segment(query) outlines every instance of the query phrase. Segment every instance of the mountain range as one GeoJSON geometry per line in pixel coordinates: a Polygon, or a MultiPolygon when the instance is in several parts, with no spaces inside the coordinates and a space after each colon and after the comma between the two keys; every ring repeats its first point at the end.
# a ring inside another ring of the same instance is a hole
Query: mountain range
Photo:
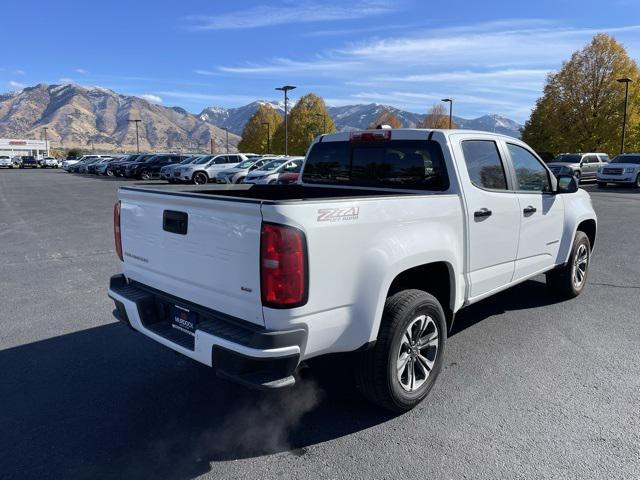
{"type": "MultiPolygon", "coordinates": [[[[0,138],[43,138],[44,128],[52,146],[66,148],[76,147],[101,151],[134,151],[136,147],[136,124],[130,120],[138,119],[140,149],[144,151],[209,151],[212,138],[215,151],[225,151],[228,129],[229,151],[235,151],[245,124],[261,104],[267,103],[284,115],[284,105],[280,102],[260,100],[237,108],[209,107],[196,115],[178,107],[165,107],[140,97],[124,95],[105,88],[80,86],[76,84],[48,85],[40,84],[14,92],[0,95],[0,138]]],[[[383,111],[389,111],[399,118],[403,127],[415,127],[423,120],[423,115],[380,104],[362,104],[327,108],[339,130],[366,129],[383,111]]],[[[453,117],[459,128],[491,131],[519,137],[521,125],[507,118],[494,114],[472,119],[453,117]]]]}
{"type": "MultiPolygon", "coordinates": [[[[226,132],[220,128],[179,107],[164,107],[135,96],[122,95],[108,89],[97,87],[85,87],[74,84],[52,85],[39,84],[16,92],[0,95],[0,137],[43,139],[44,128],[47,128],[47,137],[53,147],[93,149],[97,151],[136,151],[136,126],[132,119],[139,119],[139,141],[141,151],[209,151],[212,138],[216,151],[226,151],[226,132]]],[[[235,151],[240,137],[229,132],[229,151],[235,151]]]]}
{"type": "MultiPolygon", "coordinates": [[[[402,110],[392,106],[373,103],[334,107],[330,106],[326,107],[338,130],[344,131],[366,129],[382,112],[389,111],[397,117],[404,128],[414,128],[421,123],[425,115],[402,110]]],[[[284,104],[279,102],[260,100],[238,108],[210,107],[204,109],[198,117],[203,120],[227,129],[237,134],[241,134],[245,124],[261,104],[268,104],[284,115],[284,104]]],[[[471,120],[457,116],[452,117],[459,128],[495,132],[519,138],[522,125],[508,118],[495,114],[489,114],[471,120]]]]}

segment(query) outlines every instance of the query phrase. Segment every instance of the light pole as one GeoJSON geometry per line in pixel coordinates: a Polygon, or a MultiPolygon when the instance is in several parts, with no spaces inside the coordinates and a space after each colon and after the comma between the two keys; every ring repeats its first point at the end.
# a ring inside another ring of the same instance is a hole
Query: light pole
{"type": "Polygon", "coordinates": [[[46,155],[48,158],[49,154],[48,142],[47,133],[48,127],[43,127],[44,133],[45,147],[46,155]]]}
{"type": "Polygon", "coordinates": [[[267,122],[262,122],[262,125],[267,127],[267,149],[266,153],[270,153],[270,124],[267,122]]]}
{"type": "Polygon", "coordinates": [[[453,99],[449,98],[445,98],[440,101],[444,102],[449,103],[449,129],[453,128],[452,127],[452,111],[453,99]]]}
{"type": "Polygon", "coordinates": [[[140,153],[139,142],[139,133],[138,126],[141,121],[140,119],[129,119],[128,122],[132,122],[135,123],[136,131],[136,139],[137,151],[138,155],[140,153]]]}
{"type": "Polygon", "coordinates": [[[289,155],[288,154],[288,91],[295,89],[297,87],[289,85],[286,85],[282,87],[277,87],[276,90],[284,92],[284,107],[285,137],[285,156],[289,155]]]}
{"type": "Polygon", "coordinates": [[[223,126],[223,130],[225,130],[226,134],[226,152],[228,155],[229,151],[229,135],[228,128],[224,127],[223,126]]]}
{"type": "Polygon", "coordinates": [[[625,91],[624,110],[623,117],[622,132],[620,154],[624,153],[624,149],[626,128],[626,123],[628,100],[628,91],[629,83],[633,81],[629,77],[625,77],[616,80],[619,82],[625,84],[625,91]]]}

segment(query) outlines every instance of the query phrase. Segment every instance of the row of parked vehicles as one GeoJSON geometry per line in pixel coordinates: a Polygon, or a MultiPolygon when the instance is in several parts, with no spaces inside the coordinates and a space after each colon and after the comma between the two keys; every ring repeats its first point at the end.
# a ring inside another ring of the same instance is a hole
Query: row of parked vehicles
{"type": "Polygon", "coordinates": [[[16,156],[12,157],[5,155],[0,155],[0,168],[7,168],[11,169],[16,168],[59,168],[61,165],[61,161],[53,157],[46,157],[37,159],[33,156],[16,156]]]}
{"type": "Polygon", "coordinates": [[[573,175],[578,181],[595,180],[600,188],[606,187],[609,183],[618,184],[628,184],[640,189],[640,153],[633,153],[621,154],[610,160],[607,154],[601,153],[565,153],[557,156],[553,161],[548,163],[549,169],[556,175],[573,175]]]}
{"type": "Polygon", "coordinates": [[[139,154],[115,156],[99,155],[88,155],[76,160],[65,160],[61,165],[67,172],[132,178],[141,180],[162,179],[172,183],[183,183],[204,184],[212,182],[221,183],[249,183],[260,184],[293,183],[297,181],[305,157],[262,155],[247,153],[198,155],[168,153],[170,154],[139,154]]]}

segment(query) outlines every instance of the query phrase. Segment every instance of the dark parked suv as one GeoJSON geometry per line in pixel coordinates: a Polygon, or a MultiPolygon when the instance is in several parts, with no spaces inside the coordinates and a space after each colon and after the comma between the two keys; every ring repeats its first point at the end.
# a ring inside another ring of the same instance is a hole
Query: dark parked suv
{"type": "Polygon", "coordinates": [[[21,159],[22,161],[20,165],[20,168],[38,168],[38,163],[36,159],[32,156],[22,156],[21,159]]]}
{"type": "Polygon", "coordinates": [[[142,162],[132,163],[126,166],[125,173],[125,177],[131,178],[135,178],[143,180],[147,180],[155,178],[160,178],[160,171],[162,167],[173,164],[177,164],[189,156],[185,155],[173,154],[160,154],[151,157],[142,162]]]}

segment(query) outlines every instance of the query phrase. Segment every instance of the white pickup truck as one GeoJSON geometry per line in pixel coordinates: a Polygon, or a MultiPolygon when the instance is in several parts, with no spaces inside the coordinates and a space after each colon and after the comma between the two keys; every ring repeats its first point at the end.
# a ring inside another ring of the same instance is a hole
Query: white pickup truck
{"type": "Polygon", "coordinates": [[[122,273],[111,278],[109,295],[115,302],[118,319],[163,345],[215,369],[218,375],[253,386],[276,388],[293,385],[300,362],[323,355],[350,351],[357,386],[369,400],[398,412],[412,408],[428,394],[441,368],[446,338],[458,310],[543,272],[553,293],[562,298],[576,297],[584,288],[596,235],[596,217],[588,193],[578,189],[574,176],[554,176],[530,148],[517,139],[491,133],[460,130],[383,129],[323,135],[313,140],[298,185],[229,185],[178,187],[121,187],[114,211],[116,251],[122,262],[122,273]]]}

